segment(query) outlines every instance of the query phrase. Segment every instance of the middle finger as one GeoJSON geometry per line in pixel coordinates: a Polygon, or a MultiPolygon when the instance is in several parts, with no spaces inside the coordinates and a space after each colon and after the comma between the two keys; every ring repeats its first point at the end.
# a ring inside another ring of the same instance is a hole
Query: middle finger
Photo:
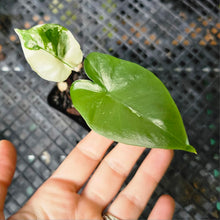
{"type": "Polygon", "coordinates": [[[121,186],[131,170],[137,160],[145,149],[146,148],[128,145],[119,143],[104,159],[86,186],[82,193],[82,196],[97,204],[103,210],[107,205],[114,197],[120,189],[121,186]]]}

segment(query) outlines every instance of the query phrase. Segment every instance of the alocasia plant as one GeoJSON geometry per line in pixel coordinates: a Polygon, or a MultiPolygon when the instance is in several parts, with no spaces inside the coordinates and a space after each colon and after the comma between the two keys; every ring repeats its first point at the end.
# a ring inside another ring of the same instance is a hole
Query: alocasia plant
{"type": "MultiPolygon", "coordinates": [[[[150,71],[134,63],[119,59],[109,55],[95,52],[91,52],[85,59],[84,64],[84,69],[90,80],[78,80],[73,83],[70,90],[72,100],[75,107],[83,117],[91,129],[109,138],[119,142],[146,147],[183,150],[196,153],[196,150],[189,144],[187,136],[181,116],[176,105],[168,91],[161,81],[150,71]]],[[[82,62],[82,53],[79,45],[70,32],[65,28],[56,24],[47,24],[36,26],[28,30],[16,30],[20,39],[25,56],[32,68],[36,72],[45,79],[58,82],[63,81],[70,75],[72,70],[82,62]]]]}

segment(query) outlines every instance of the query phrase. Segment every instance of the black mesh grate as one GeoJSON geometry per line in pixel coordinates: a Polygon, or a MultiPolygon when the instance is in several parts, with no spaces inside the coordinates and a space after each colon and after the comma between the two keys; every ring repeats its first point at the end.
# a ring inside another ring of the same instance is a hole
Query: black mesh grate
{"type": "Polygon", "coordinates": [[[220,70],[219,63],[220,24],[218,17],[219,10],[218,1],[212,0],[199,1],[187,0],[176,1],[172,0],[92,0],[51,0],[47,1],[41,0],[32,1],[28,0],[2,0],[0,4],[0,130],[0,136],[9,139],[16,145],[18,153],[18,163],[15,176],[7,198],[5,210],[7,217],[19,208],[62,161],[71,149],[86,133],[82,127],[62,114],[50,108],[46,102],[48,95],[54,84],[43,81],[31,71],[24,58],[13,28],[29,28],[34,25],[42,23],[58,23],[70,29],[82,46],[85,57],[89,52],[98,51],[111,54],[117,57],[135,62],[151,70],[165,83],[181,112],[189,137],[191,144],[195,146],[198,152],[197,156],[182,152],[176,152],[175,157],[172,164],[142,215],[143,218],[147,216],[157,197],[164,192],[170,193],[176,200],[177,204],[174,219],[219,219],[219,194],[220,190],[219,179],[219,74],[220,70]]]}

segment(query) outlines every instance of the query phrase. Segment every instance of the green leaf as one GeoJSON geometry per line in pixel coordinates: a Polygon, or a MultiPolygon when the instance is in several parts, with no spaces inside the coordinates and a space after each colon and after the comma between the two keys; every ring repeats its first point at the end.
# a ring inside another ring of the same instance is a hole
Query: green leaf
{"type": "Polygon", "coordinates": [[[55,24],[44,24],[35,26],[28,30],[23,30],[15,29],[15,31],[18,35],[20,39],[23,51],[26,59],[34,71],[40,75],[43,78],[47,80],[52,81],[58,82],[66,80],[71,73],[71,71],[81,63],[83,57],[82,52],[78,43],[71,33],[65,28],[59,25],[55,24]]]}
{"type": "Polygon", "coordinates": [[[181,116],[175,104],[168,91],[161,81],[152,73],[146,69],[134,63],[115,58],[109,55],[98,53],[90,53],[85,60],[84,65],[85,70],[88,76],[93,81],[85,80],[78,80],[73,83],[70,93],[74,105],[84,118],[91,129],[106,137],[122,143],[153,148],[176,149],[183,150],[196,153],[195,149],[189,144],[181,116]]]}

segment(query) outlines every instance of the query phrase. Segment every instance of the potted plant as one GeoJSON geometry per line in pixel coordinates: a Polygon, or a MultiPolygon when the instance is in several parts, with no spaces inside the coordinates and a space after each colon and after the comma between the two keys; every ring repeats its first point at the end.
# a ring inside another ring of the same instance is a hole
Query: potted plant
{"type": "Polygon", "coordinates": [[[20,39],[23,51],[26,58],[32,69],[40,75],[44,79],[57,82],[59,90],[67,95],[69,102],[71,98],[74,107],[68,108],[70,113],[76,115],[80,113],[85,120],[88,126],[100,134],[118,142],[152,148],[158,148],[183,150],[195,153],[197,152],[189,143],[182,119],[175,103],[164,85],[153,73],[137,64],[114,57],[109,55],[96,52],[91,52],[83,61],[83,54],[78,43],[68,29],[56,24],[45,24],[35,26],[28,30],[15,30],[20,39]],[[78,73],[87,73],[81,77],[78,73]]]}

